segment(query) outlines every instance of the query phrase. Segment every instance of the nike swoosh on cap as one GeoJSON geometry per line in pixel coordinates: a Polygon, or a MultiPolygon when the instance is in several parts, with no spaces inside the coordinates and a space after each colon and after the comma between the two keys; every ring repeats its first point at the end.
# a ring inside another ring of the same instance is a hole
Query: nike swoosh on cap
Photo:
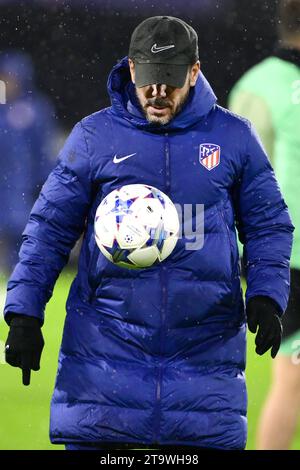
{"type": "Polygon", "coordinates": [[[135,155],[136,155],[136,153],[132,153],[132,154],[121,157],[117,157],[117,155],[114,155],[113,162],[115,163],[119,163],[135,155]]]}
{"type": "Polygon", "coordinates": [[[151,50],[152,53],[156,53],[172,48],[173,48],[176,46],[173,44],[165,46],[157,46],[157,43],[156,43],[152,45],[151,50]]]}

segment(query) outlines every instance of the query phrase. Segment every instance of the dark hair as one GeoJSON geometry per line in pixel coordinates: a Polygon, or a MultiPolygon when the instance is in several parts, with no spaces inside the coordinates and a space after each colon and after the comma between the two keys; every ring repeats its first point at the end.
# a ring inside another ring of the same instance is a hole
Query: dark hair
{"type": "Polygon", "coordinates": [[[300,35],[300,0],[281,0],[279,6],[279,31],[280,35],[283,39],[287,39],[295,35],[300,35]]]}

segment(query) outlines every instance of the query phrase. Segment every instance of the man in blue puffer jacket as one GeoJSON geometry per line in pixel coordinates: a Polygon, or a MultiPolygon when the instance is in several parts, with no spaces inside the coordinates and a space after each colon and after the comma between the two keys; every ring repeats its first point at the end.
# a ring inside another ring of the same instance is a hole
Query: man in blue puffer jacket
{"type": "Polygon", "coordinates": [[[220,449],[244,449],[246,441],[245,337],[247,316],[249,329],[254,332],[259,327],[256,339],[256,351],[261,355],[271,348],[272,357],[276,356],[281,336],[280,316],[286,308],[289,290],[289,265],[293,226],[268,159],[250,123],[217,105],[215,94],[199,69],[197,35],[189,25],[174,17],[151,17],[138,25],[131,38],[129,57],[124,57],[112,70],[107,84],[112,106],[85,118],[75,126],[60,155],[57,165],[48,178],[33,208],[24,232],[19,262],[9,281],[4,316],[11,329],[6,344],[6,359],[12,365],[23,368],[23,383],[29,384],[30,369],[38,370],[43,341],[41,330],[45,305],[51,296],[54,284],[79,236],[84,233],[77,274],[70,290],[56,382],[51,408],[50,438],[53,443],[65,443],[69,449],[133,446],[183,446],[220,449]],[[101,200],[114,189],[130,183],[145,183],[161,189],[177,204],[204,205],[204,242],[201,249],[187,249],[185,235],[179,240],[172,255],[159,266],[143,270],[127,270],[110,263],[100,252],[95,242],[93,228],[95,212],[101,200]],[[247,275],[246,313],[241,290],[235,226],[243,243],[247,275]]]}

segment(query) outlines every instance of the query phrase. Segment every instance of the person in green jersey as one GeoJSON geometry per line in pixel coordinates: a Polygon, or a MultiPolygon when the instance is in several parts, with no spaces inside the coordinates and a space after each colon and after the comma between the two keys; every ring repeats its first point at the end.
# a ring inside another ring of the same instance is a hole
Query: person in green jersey
{"type": "Polygon", "coordinates": [[[293,250],[291,260],[291,286],[289,302],[283,320],[283,342],[273,366],[273,382],[261,418],[258,434],[257,448],[262,449],[288,449],[291,444],[300,413],[300,209],[299,205],[300,201],[300,0],[282,0],[279,7],[279,43],[272,55],[247,71],[235,85],[229,96],[229,108],[234,112],[251,120],[255,126],[269,155],[286,202],[290,210],[292,221],[295,226],[293,250]]]}

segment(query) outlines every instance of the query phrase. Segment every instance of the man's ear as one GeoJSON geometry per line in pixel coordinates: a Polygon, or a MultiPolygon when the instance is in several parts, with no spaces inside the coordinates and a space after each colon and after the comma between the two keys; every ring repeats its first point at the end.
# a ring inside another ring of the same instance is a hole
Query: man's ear
{"type": "Polygon", "coordinates": [[[130,71],[131,77],[132,82],[135,84],[135,66],[133,61],[131,60],[133,59],[128,58],[129,67],[130,71]]]}
{"type": "Polygon", "coordinates": [[[195,86],[200,73],[200,62],[199,60],[191,67],[190,74],[190,86],[193,87],[195,86]]]}

